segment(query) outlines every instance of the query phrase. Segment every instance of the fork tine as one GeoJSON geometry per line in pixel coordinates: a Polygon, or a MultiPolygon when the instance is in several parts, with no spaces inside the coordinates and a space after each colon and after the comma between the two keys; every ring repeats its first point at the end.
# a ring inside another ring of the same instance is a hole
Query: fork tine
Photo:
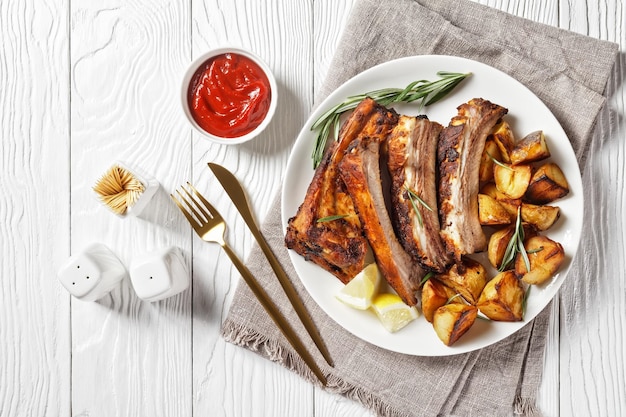
{"type": "Polygon", "coordinates": [[[209,215],[217,220],[222,220],[222,218],[218,211],[217,211],[209,201],[204,198],[202,194],[197,191],[197,190],[191,183],[187,182],[188,185],[192,190],[197,197],[205,206],[206,210],[210,211],[209,212],[209,215]]]}
{"type": "Polygon", "coordinates": [[[177,190],[178,193],[181,197],[187,204],[200,223],[205,223],[213,218],[210,213],[209,214],[203,206],[199,203],[187,189],[183,185],[182,189],[187,196],[186,198],[181,192],[177,190]]]}
{"type": "MultiPolygon", "coordinates": [[[[194,229],[196,229],[200,227],[199,223],[196,221],[192,215],[182,204],[173,194],[170,194],[170,196],[187,219],[194,229]]],[[[179,193],[180,196],[180,194],[177,189],[178,194],[179,193]]]]}

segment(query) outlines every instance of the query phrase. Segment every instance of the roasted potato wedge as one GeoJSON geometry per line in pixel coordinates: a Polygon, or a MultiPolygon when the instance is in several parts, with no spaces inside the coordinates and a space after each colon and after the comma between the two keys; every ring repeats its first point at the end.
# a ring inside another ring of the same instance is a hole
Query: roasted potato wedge
{"type": "Polygon", "coordinates": [[[521,210],[522,220],[530,224],[539,231],[544,231],[550,228],[560,216],[560,208],[555,206],[543,205],[536,205],[528,203],[522,203],[521,210]]]}
{"type": "Polygon", "coordinates": [[[562,171],[558,165],[554,163],[546,163],[537,169],[532,176],[525,195],[525,199],[530,202],[536,204],[547,204],[559,198],[563,197],[569,193],[569,185],[562,171]]]}
{"type": "Polygon", "coordinates": [[[543,131],[536,131],[529,134],[517,143],[510,153],[510,164],[515,165],[539,161],[550,157],[550,152],[543,131]]]}
{"type": "Polygon", "coordinates": [[[479,214],[479,219],[481,224],[490,226],[510,224],[512,220],[510,213],[493,197],[483,194],[478,194],[479,214]]]}
{"type": "Polygon", "coordinates": [[[450,346],[456,342],[459,338],[469,330],[475,321],[477,316],[478,310],[475,306],[458,303],[451,303],[440,307],[435,311],[432,324],[437,335],[445,345],[450,346]]]}
{"type": "Polygon", "coordinates": [[[560,211],[559,207],[546,205],[536,205],[528,203],[523,203],[518,199],[505,199],[497,201],[502,208],[511,216],[511,222],[514,222],[517,216],[518,209],[521,203],[522,221],[531,224],[537,231],[543,231],[549,229],[558,219],[560,215],[560,211]]]}
{"type": "Polygon", "coordinates": [[[507,164],[500,165],[496,164],[494,167],[494,180],[497,190],[506,195],[510,198],[515,199],[521,198],[526,192],[532,177],[532,169],[530,165],[518,165],[514,166],[507,164]]]}
{"type": "Polygon", "coordinates": [[[436,275],[437,279],[447,286],[453,289],[455,293],[459,293],[465,300],[471,304],[475,304],[477,301],[487,281],[487,274],[483,265],[476,261],[468,258],[464,258],[462,264],[463,265],[455,264],[446,273],[436,275]]]}
{"type": "Polygon", "coordinates": [[[499,321],[521,321],[523,318],[523,304],[525,291],[520,281],[513,270],[508,270],[497,275],[487,283],[482,293],[476,306],[486,316],[492,320],[499,321]]]}
{"type": "Polygon", "coordinates": [[[484,194],[489,196],[497,200],[501,204],[505,203],[510,206],[515,208],[512,213],[516,216],[517,208],[522,202],[522,198],[514,199],[510,198],[509,196],[499,191],[494,183],[490,182],[483,185],[480,191],[480,194],[484,194]]]}
{"type": "Polygon", "coordinates": [[[518,212],[518,208],[523,204],[521,199],[503,199],[498,201],[500,204],[507,212],[511,217],[513,223],[516,220],[518,212]]]}
{"type": "Polygon", "coordinates": [[[558,270],[562,264],[565,258],[564,250],[561,244],[552,240],[545,236],[538,235],[526,239],[524,244],[530,264],[530,271],[527,271],[525,263],[521,254],[517,255],[515,263],[515,272],[525,283],[534,285],[541,284],[550,279],[558,270]]]}
{"type": "Polygon", "coordinates": [[[484,184],[480,190],[480,194],[484,194],[489,196],[497,200],[501,199],[500,198],[500,197],[505,198],[506,196],[502,193],[498,191],[495,185],[495,183],[491,182],[484,184]]]}
{"type": "MultiPolygon", "coordinates": [[[[515,225],[511,223],[511,225],[496,231],[490,236],[487,253],[488,259],[492,266],[497,269],[501,266],[508,245],[515,232],[515,225]]],[[[524,229],[524,234],[527,239],[536,235],[537,233],[533,226],[527,223],[523,223],[522,226],[524,229]]]]}
{"type": "Polygon", "coordinates": [[[488,136],[488,139],[493,140],[498,147],[503,162],[509,163],[511,160],[510,155],[515,146],[516,141],[512,131],[509,124],[505,121],[501,120],[494,128],[492,133],[488,136]]]}
{"type": "Polygon", "coordinates": [[[435,311],[440,307],[447,303],[462,302],[464,301],[455,296],[457,293],[452,289],[446,286],[435,278],[431,278],[423,284],[422,293],[422,312],[425,318],[428,322],[432,322],[435,311]]]}
{"type": "Polygon", "coordinates": [[[503,260],[508,244],[515,232],[515,226],[511,225],[495,232],[490,236],[487,253],[490,264],[495,268],[499,268],[503,260]]]}
{"type": "Polygon", "coordinates": [[[490,139],[486,141],[485,145],[481,159],[479,171],[479,178],[480,182],[487,182],[493,180],[493,171],[494,163],[493,159],[500,161],[502,158],[498,146],[494,140],[490,139]]]}

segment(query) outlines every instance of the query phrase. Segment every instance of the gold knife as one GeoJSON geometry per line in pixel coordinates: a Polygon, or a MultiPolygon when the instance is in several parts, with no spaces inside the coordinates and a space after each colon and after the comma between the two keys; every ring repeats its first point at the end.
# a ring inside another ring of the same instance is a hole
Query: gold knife
{"type": "Polygon", "coordinates": [[[328,350],[323,341],[311,318],[302,301],[299,297],[293,285],[260,231],[255,221],[251,211],[244,191],[241,185],[235,176],[225,168],[215,163],[209,163],[207,164],[223,187],[248,226],[263,252],[268,260],[289,300],[308,333],[325,360],[330,366],[334,366],[328,350]]]}

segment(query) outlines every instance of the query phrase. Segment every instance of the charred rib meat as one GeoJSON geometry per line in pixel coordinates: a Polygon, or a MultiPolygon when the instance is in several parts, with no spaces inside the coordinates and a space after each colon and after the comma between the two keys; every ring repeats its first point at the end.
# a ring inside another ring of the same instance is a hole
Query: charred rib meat
{"type": "Polygon", "coordinates": [[[372,249],[381,273],[406,304],[412,306],[417,303],[416,293],[419,289],[420,281],[424,274],[423,270],[412,259],[404,250],[396,238],[384,199],[380,167],[380,146],[382,141],[380,137],[360,136],[351,143],[344,157],[340,163],[340,172],[360,220],[365,234],[372,249]]]}
{"type": "Polygon", "coordinates": [[[304,200],[294,217],[289,220],[285,240],[286,246],[301,255],[306,259],[319,265],[346,283],[363,269],[367,250],[367,244],[358,217],[355,213],[352,201],[346,192],[344,184],[339,175],[338,166],[348,146],[357,136],[362,134],[382,139],[386,137],[389,132],[397,122],[398,114],[381,106],[370,99],[365,99],[357,107],[343,125],[337,141],[331,144],[315,173],[304,200]],[[342,218],[330,221],[317,222],[330,216],[342,216],[342,218]]]}
{"type": "Polygon", "coordinates": [[[460,263],[461,255],[474,253],[486,249],[487,242],[478,218],[479,165],[486,138],[499,119],[507,113],[507,109],[483,99],[476,98],[458,107],[458,113],[441,133],[438,148],[439,178],[439,210],[442,236],[449,251],[453,253],[456,261],[460,263]]]}
{"type": "Polygon", "coordinates": [[[398,123],[389,136],[386,143],[387,151],[387,164],[391,178],[391,211],[398,238],[405,250],[425,268],[438,272],[444,272],[452,261],[440,234],[440,227],[437,209],[437,190],[436,173],[438,137],[443,128],[439,123],[430,121],[424,117],[416,117],[401,116],[398,123]],[[418,202],[420,198],[424,203],[418,202]]]}

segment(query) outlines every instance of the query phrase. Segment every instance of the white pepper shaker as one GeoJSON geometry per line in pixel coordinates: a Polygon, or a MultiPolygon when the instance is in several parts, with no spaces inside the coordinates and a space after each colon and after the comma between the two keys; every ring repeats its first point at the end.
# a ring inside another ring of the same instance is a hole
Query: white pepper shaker
{"type": "Polygon", "coordinates": [[[125,267],[117,257],[108,247],[101,243],[92,243],[81,252],[71,256],[68,260],[60,269],[58,273],[58,277],[63,286],[76,298],[85,301],[94,301],[109,293],[127,274],[125,267]]]}
{"type": "Polygon", "coordinates": [[[173,296],[183,291],[188,288],[190,281],[189,272],[182,252],[179,247],[171,246],[166,248],[144,253],[133,260],[130,267],[130,276],[133,287],[138,297],[144,300],[152,302],[173,296]]]}

